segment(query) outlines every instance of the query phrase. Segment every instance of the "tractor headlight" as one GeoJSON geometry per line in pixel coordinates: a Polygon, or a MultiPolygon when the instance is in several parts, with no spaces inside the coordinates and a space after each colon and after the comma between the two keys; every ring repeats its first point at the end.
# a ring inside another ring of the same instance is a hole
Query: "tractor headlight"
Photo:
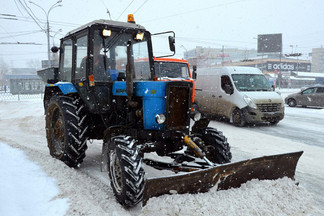
{"type": "Polygon", "coordinates": [[[163,124],[166,120],[166,118],[164,114],[157,114],[155,117],[156,122],[159,124],[163,124]]]}
{"type": "Polygon", "coordinates": [[[103,29],[102,31],[102,35],[103,37],[107,37],[111,36],[111,30],[107,29],[103,29]]]}
{"type": "Polygon", "coordinates": [[[201,118],[201,114],[202,113],[199,112],[195,113],[195,114],[193,118],[194,121],[199,121],[201,118]]]}
{"type": "Polygon", "coordinates": [[[257,109],[257,106],[256,105],[251,98],[246,95],[244,95],[243,98],[245,102],[246,102],[248,106],[254,109],[257,109]]]}
{"type": "Polygon", "coordinates": [[[143,32],[139,32],[138,34],[137,32],[135,39],[138,41],[142,41],[144,38],[144,33],[143,32]]]}

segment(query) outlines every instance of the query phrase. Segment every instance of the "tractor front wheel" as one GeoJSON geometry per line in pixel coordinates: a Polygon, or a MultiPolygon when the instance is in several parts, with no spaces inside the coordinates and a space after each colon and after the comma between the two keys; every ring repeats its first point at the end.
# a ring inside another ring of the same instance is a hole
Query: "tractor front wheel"
{"type": "Polygon", "coordinates": [[[140,148],[137,144],[137,141],[131,137],[122,135],[111,138],[108,142],[108,170],[112,188],[116,198],[118,202],[126,208],[134,206],[142,200],[144,187],[144,178],[145,172],[142,166],[142,157],[140,153],[140,148]]]}
{"type": "Polygon", "coordinates": [[[206,156],[211,162],[219,164],[222,164],[231,162],[232,156],[231,152],[230,151],[230,147],[227,141],[227,139],[222,133],[222,132],[217,130],[213,128],[208,127],[203,129],[193,138],[194,142],[205,152],[206,156]]]}

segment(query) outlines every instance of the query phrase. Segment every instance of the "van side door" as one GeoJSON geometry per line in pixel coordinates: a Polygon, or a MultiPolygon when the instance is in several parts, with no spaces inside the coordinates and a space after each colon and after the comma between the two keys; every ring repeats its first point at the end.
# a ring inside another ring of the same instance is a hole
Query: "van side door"
{"type": "Polygon", "coordinates": [[[231,102],[232,98],[231,95],[233,94],[234,90],[234,88],[230,78],[228,75],[221,75],[220,84],[220,90],[218,94],[219,95],[215,95],[215,101],[217,105],[219,115],[225,116],[225,117],[229,118],[229,111],[233,105],[232,106],[233,103],[231,102]]]}

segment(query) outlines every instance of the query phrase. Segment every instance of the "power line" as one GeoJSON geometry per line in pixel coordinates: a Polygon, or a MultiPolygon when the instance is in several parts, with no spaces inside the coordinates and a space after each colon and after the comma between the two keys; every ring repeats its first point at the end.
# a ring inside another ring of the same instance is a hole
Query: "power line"
{"type": "Polygon", "coordinates": [[[43,32],[40,30],[37,31],[27,32],[16,33],[15,35],[8,36],[0,37],[0,39],[2,39],[10,37],[15,37],[28,35],[43,32]]]}
{"type": "Polygon", "coordinates": [[[14,0],[14,2],[18,10],[23,17],[23,14],[20,9],[17,3],[17,0],[14,0]]]}
{"type": "Polygon", "coordinates": [[[18,0],[18,1],[22,7],[27,13],[34,21],[39,27],[41,29],[44,31],[46,30],[38,23],[38,22],[28,10],[25,6],[21,1],[22,0],[18,0]]]}
{"type": "Polygon", "coordinates": [[[4,28],[0,25],[1,28],[13,39],[17,42],[18,42],[17,39],[8,32],[7,32],[5,28],[4,28]]]}
{"type": "Polygon", "coordinates": [[[121,16],[129,7],[134,1],[135,0],[132,0],[124,10],[119,16],[117,19],[118,21],[121,16]]]}
{"type": "Polygon", "coordinates": [[[150,22],[162,19],[164,19],[168,18],[182,15],[190,13],[194,13],[200,11],[207,10],[217,7],[227,6],[233,4],[239,3],[245,1],[251,1],[249,0],[238,0],[236,1],[235,1],[227,3],[219,4],[203,8],[187,11],[180,13],[178,13],[162,17],[160,17],[146,21],[142,22],[145,23],[150,22]]]}
{"type": "MultiPolygon", "coordinates": [[[[42,23],[41,22],[38,18],[34,13],[30,7],[26,4],[25,0],[23,0],[25,4],[25,5],[29,10],[33,16],[38,22],[38,23],[42,23]]],[[[45,29],[45,28],[44,27],[44,29],[45,29]]]]}
{"type": "MultiPolygon", "coordinates": [[[[50,20],[51,24],[55,25],[64,26],[74,27],[78,27],[82,24],[71,23],[67,22],[55,21],[51,21],[50,20]]],[[[34,22],[30,17],[20,16],[12,15],[15,16],[17,19],[17,21],[34,22]]],[[[44,19],[40,19],[41,22],[45,22],[45,20],[44,19]]]]}
{"type": "Polygon", "coordinates": [[[140,10],[148,1],[149,0],[145,0],[143,4],[142,2],[142,5],[132,14],[134,14],[140,10]]]}
{"type": "Polygon", "coordinates": [[[101,0],[101,1],[106,9],[108,11],[106,11],[109,16],[110,20],[112,20],[110,12],[108,8],[104,2],[103,0],[101,0]]]}

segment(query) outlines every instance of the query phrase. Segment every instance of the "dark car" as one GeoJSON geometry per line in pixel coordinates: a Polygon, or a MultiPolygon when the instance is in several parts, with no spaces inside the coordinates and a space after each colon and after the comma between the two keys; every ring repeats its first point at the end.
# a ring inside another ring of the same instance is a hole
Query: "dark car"
{"type": "Polygon", "coordinates": [[[300,92],[288,95],[285,99],[285,103],[289,105],[290,107],[294,107],[298,105],[306,107],[307,106],[309,106],[324,107],[324,85],[318,85],[310,87],[306,88],[303,88],[300,92]]]}

